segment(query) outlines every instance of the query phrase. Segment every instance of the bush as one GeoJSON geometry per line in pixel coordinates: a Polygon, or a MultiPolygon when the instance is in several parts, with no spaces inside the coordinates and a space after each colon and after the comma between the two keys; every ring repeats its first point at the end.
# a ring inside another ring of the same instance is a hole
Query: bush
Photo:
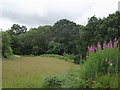
{"type": "Polygon", "coordinates": [[[80,76],[78,70],[75,70],[71,69],[68,73],[64,73],[61,75],[54,75],[50,77],[45,78],[43,82],[43,87],[46,88],[86,88],[88,85],[84,79],[80,78],[80,76]]]}
{"type": "Polygon", "coordinates": [[[43,84],[43,88],[58,88],[62,87],[64,81],[64,77],[59,75],[55,75],[48,77],[44,79],[43,84]]]}
{"type": "Polygon", "coordinates": [[[72,71],[72,73],[70,73],[66,74],[66,76],[64,82],[62,86],[62,88],[85,88],[89,85],[86,83],[86,80],[81,78],[80,75],[78,71],[72,71]]]}

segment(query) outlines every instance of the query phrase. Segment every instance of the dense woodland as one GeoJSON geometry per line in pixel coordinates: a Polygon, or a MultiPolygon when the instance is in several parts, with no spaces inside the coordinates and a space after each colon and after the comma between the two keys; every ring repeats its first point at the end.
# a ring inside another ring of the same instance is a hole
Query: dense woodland
{"type": "Polygon", "coordinates": [[[84,59],[88,50],[88,46],[92,45],[96,46],[99,40],[102,46],[104,41],[108,42],[111,38],[112,42],[114,38],[115,37],[119,38],[120,34],[120,12],[116,11],[115,13],[111,14],[110,13],[108,17],[100,18],[96,18],[98,17],[94,16],[88,19],[88,22],[86,26],[80,25],[66,19],[62,19],[56,22],[53,26],[48,25],[42,26],[37,27],[39,28],[32,28],[29,30],[27,30],[26,26],[21,26],[17,24],[14,24],[9,30],[3,31],[2,32],[2,55],[4,58],[8,58],[9,56],[14,54],[17,55],[33,55],[52,54],[64,55],[65,54],[74,55],[74,61],[75,63],[79,63],[80,59],[84,59]]]}

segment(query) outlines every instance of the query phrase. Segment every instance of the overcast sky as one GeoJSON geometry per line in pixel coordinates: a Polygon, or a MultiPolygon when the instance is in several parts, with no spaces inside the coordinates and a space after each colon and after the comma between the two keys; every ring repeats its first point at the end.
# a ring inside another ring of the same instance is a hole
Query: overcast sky
{"type": "Polygon", "coordinates": [[[95,15],[99,18],[106,17],[109,15],[107,14],[111,14],[118,10],[118,1],[120,0],[0,0],[0,28],[2,28],[4,30],[10,28],[14,23],[27,26],[29,28],[33,27],[37,27],[41,25],[52,25],[57,21],[61,19],[65,19],[65,18],[75,22],[78,24],[86,25],[89,17],[95,15]]]}

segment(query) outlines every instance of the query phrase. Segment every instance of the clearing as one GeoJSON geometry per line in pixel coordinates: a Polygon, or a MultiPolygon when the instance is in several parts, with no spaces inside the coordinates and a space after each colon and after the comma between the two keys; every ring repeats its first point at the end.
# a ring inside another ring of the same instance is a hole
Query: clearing
{"type": "Polygon", "coordinates": [[[3,88],[39,88],[41,87],[41,83],[43,79],[47,76],[51,76],[50,75],[63,73],[70,70],[72,68],[79,68],[79,65],[77,65],[73,63],[68,62],[64,60],[51,57],[43,57],[37,56],[31,57],[27,56],[26,58],[26,56],[22,56],[22,57],[17,58],[14,60],[3,60],[2,63],[2,84],[3,88]]]}

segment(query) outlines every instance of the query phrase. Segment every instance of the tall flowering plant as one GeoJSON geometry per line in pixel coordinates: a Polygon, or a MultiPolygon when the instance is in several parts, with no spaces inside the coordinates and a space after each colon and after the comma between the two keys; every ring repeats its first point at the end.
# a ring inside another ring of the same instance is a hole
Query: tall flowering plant
{"type": "Polygon", "coordinates": [[[111,39],[108,43],[104,42],[102,46],[100,43],[101,42],[98,42],[97,47],[93,46],[88,46],[88,55],[86,56],[86,60],[84,64],[84,69],[85,69],[83,73],[84,73],[85,77],[92,78],[90,77],[94,78],[96,74],[99,75],[103,74],[107,74],[108,72],[113,73],[117,72],[118,70],[117,71],[118,67],[118,48],[117,46],[119,42],[116,37],[115,39],[112,43],[111,39]]]}
{"type": "MultiPolygon", "coordinates": [[[[103,45],[103,49],[106,48],[111,48],[109,47],[115,48],[117,45],[119,41],[118,41],[116,37],[115,37],[113,45],[111,40],[110,39],[109,43],[104,42],[103,45]]],[[[97,44],[97,46],[96,48],[95,46],[91,46],[89,47],[88,45],[88,52],[96,52],[97,50],[97,48],[98,46],[98,49],[101,49],[101,45],[99,41],[97,44]]],[[[85,57],[88,58],[88,55],[85,57]]],[[[103,50],[102,49],[102,51],[103,51],[103,50]]]]}

